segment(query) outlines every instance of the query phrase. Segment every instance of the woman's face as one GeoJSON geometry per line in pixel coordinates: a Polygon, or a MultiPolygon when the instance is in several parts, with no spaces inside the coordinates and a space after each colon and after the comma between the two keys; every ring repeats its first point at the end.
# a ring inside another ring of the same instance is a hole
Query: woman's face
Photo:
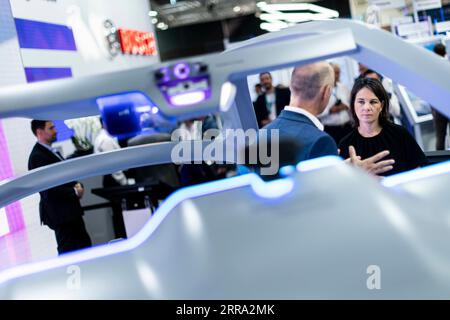
{"type": "Polygon", "coordinates": [[[365,123],[373,123],[379,121],[379,116],[383,108],[382,104],[375,94],[371,90],[367,88],[362,88],[356,95],[355,104],[354,108],[360,124],[365,123]]]}

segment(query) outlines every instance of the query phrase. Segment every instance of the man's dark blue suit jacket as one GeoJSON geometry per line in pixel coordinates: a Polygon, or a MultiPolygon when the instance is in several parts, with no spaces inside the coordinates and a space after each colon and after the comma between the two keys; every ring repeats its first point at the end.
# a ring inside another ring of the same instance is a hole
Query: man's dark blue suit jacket
{"type": "Polygon", "coordinates": [[[338,155],[336,143],[328,134],[318,129],[309,118],[302,114],[290,111],[283,110],[275,120],[264,128],[268,130],[277,129],[279,130],[279,136],[280,140],[285,139],[294,139],[300,142],[303,147],[299,157],[301,161],[331,155],[338,155]]]}

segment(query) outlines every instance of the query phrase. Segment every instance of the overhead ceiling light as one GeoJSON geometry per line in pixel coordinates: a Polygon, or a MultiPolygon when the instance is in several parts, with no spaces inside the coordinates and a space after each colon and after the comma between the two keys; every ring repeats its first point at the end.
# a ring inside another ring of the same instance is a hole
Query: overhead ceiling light
{"type": "Polygon", "coordinates": [[[278,26],[278,25],[271,23],[264,22],[266,23],[260,23],[260,28],[269,32],[276,32],[282,30],[283,28],[278,26]]]}
{"type": "Polygon", "coordinates": [[[288,13],[290,14],[281,13],[275,14],[271,13],[269,14],[261,14],[260,17],[261,20],[276,20],[296,23],[309,21],[320,20],[327,20],[332,19],[328,16],[323,14],[305,13],[288,13]]]}
{"type": "Polygon", "coordinates": [[[262,12],[258,17],[265,22],[261,24],[261,28],[268,31],[277,31],[297,23],[306,22],[316,20],[326,20],[338,18],[340,12],[309,3],[286,3],[268,4],[265,2],[258,2],[257,5],[262,12]],[[308,11],[306,12],[300,12],[302,11],[308,11]]]}
{"type": "Polygon", "coordinates": [[[273,21],[269,21],[268,23],[281,29],[283,29],[293,25],[293,23],[288,23],[281,21],[275,20],[273,21]]]}
{"type": "Polygon", "coordinates": [[[167,24],[163,22],[159,22],[156,26],[157,26],[157,28],[162,30],[166,30],[168,29],[168,25],[167,24]]]}
{"type": "Polygon", "coordinates": [[[158,14],[158,12],[151,10],[153,11],[149,11],[148,15],[151,17],[156,17],[158,14]]]}
{"type": "Polygon", "coordinates": [[[263,1],[260,1],[262,2],[258,2],[256,5],[259,7],[262,7],[266,5],[267,5],[267,3],[263,1]]]}
{"type": "Polygon", "coordinates": [[[290,3],[268,4],[263,1],[259,7],[264,11],[270,12],[277,11],[311,11],[315,13],[322,13],[331,17],[338,18],[340,13],[337,11],[313,4],[307,3],[290,3]]]}
{"type": "Polygon", "coordinates": [[[237,13],[241,11],[241,7],[239,6],[235,6],[233,9],[233,11],[237,13]]]}
{"type": "Polygon", "coordinates": [[[151,20],[152,24],[156,24],[158,21],[158,19],[156,18],[154,18],[151,20]]]}
{"type": "Polygon", "coordinates": [[[312,4],[307,4],[308,6],[308,10],[326,15],[332,18],[339,18],[340,15],[338,11],[323,7],[318,5],[312,4]]]}

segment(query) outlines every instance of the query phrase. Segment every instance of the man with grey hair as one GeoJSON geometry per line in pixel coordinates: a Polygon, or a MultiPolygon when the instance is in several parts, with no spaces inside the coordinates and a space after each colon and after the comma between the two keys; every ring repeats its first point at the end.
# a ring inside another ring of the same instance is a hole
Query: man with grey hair
{"type": "MultiPolygon", "coordinates": [[[[290,84],[291,96],[289,106],[286,106],[277,119],[264,128],[270,130],[279,130],[279,136],[280,140],[295,140],[302,144],[302,148],[299,152],[298,157],[300,161],[331,155],[338,155],[337,145],[332,137],[323,131],[324,127],[317,117],[317,116],[323,112],[329,102],[335,80],[334,70],[328,62],[319,62],[307,65],[299,66],[293,70],[290,84]]],[[[383,173],[392,169],[393,160],[382,160],[389,155],[389,151],[383,151],[367,159],[362,159],[358,156],[353,148],[350,149],[350,156],[345,162],[361,168],[374,175],[383,173]]]]}
{"type": "Polygon", "coordinates": [[[278,129],[280,139],[286,138],[295,139],[302,143],[303,147],[301,151],[300,159],[305,160],[328,155],[338,155],[337,146],[332,138],[327,133],[323,132],[323,126],[318,119],[317,115],[321,114],[327,105],[331,95],[334,84],[334,71],[328,62],[320,62],[312,64],[296,67],[293,71],[290,84],[291,96],[289,106],[286,106],[277,119],[264,128],[269,130],[278,129]]]}

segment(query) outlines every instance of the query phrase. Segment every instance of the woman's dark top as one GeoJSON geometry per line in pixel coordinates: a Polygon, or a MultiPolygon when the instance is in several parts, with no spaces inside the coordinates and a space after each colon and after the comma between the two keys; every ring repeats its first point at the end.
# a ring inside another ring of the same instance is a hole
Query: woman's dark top
{"type": "Polygon", "coordinates": [[[427,165],[428,161],[425,155],[415,140],[404,127],[391,123],[384,125],[384,126],[379,134],[374,137],[366,138],[359,134],[357,127],[339,142],[340,156],[346,159],[349,157],[349,146],[354,146],[357,155],[363,160],[385,150],[389,150],[390,154],[382,160],[394,159],[395,163],[393,169],[380,175],[387,176],[414,169],[418,167],[427,165]]]}

